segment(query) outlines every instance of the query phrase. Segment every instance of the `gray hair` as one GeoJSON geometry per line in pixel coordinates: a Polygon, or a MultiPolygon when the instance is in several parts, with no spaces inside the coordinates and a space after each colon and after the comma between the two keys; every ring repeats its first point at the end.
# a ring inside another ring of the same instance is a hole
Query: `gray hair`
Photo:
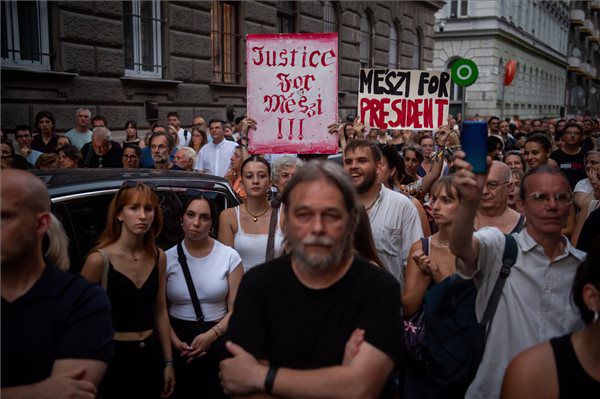
{"type": "Polygon", "coordinates": [[[323,161],[313,160],[301,166],[287,184],[282,194],[281,200],[285,207],[284,209],[287,214],[289,209],[291,193],[297,185],[301,183],[317,181],[322,179],[327,181],[339,189],[344,199],[346,209],[350,215],[350,222],[348,234],[353,235],[358,221],[359,211],[359,201],[356,191],[348,174],[343,170],[341,166],[329,161],[323,161]]]}
{"type": "Polygon", "coordinates": [[[178,148],[178,152],[181,151],[182,151],[187,158],[194,160],[196,159],[197,155],[196,151],[193,148],[185,146],[179,146],[178,148]]]}
{"type": "Polygon", "coordinates": [[[76,116],[78,116],[79,112],[84,111],[88,113],[88,117],[91,117],[91,111],[89,109],[83,108],[78,108],[76,112],[76,116]]]}
{"type": "Polygon", "coordinates": [[[97,127],[93,129],[93,137],[96,137],[101,138],[107,141],[111,141],[111,133],[109,129],[104,127],[97,127]]]}
{"type": "Polygon", "coordinates": [[[584,165],[586,164],[589,156],[594,155],[600,155],[600,151],[596,150],[589,150],[591,151],[587,151],[584,156],[584,165]]]}
{"type": "Polygon", "coordinates": [[[279,179],[279,174],[281,170],[286,168],[290,166],[294,166],[298,167],[302,166],[303,162],[298,157],[286,155],[276,159],[271,166],[272,167],[271,174],[271,178],[273,182],[277,183],[279,179]]]}

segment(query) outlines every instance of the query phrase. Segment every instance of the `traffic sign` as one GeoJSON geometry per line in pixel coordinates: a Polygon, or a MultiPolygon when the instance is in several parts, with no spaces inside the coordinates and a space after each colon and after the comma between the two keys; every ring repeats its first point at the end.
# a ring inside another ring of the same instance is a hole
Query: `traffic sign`
{"type": "Polygon", "coordinates": [[[451,70],[451,77],[453,82],[460,86],[470,86],[477,80],[478,76],[478,69],[476,65],[472,60],[468,59],[459,59],[453,63],[451,70]]]}

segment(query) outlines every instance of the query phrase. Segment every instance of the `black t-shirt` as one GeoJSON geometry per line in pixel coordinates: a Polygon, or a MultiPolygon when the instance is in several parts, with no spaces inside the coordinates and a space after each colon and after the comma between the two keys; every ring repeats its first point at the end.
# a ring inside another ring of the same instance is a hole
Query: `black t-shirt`
{"type": "Polygon", "coordinates": [[[120,145],[111,139],[111,147],[107,153],[101,157],[94,152],[91,142],[85,144],[82,148],[82,153],[84,157],[84,162],[86,167],[95,168],[123,168],[122,157],[123,150],[120,145]]]}
{"type": "Polygon", "coordinates": [[[551,152],[550,158],[556,161],[559,167],[567,177],[572,190],[573,190],[578,181],[586,178],[585,166],[583,161],[585,152],[581,150],[578,154],[572,155],[567,154],[561,149],[551,152]]]}
{"type": "Polygon", "coordinates": [[[300,369],[312,369],[342,364],[345,345],[355,328],[365,328],[365,340],[397,362],[401,356],[403,327],[401,312],[399,283],[388,272],[357,258],[343,277],[329,288],[315,290],[308,288],[299,281],[292,269],[290,256],[285,256],[256,267],[244,275],[238,292],[229,326],[229,338],[243,347],[259,359],[267,359],[273,366],[300,369]]]}
{"type": "MultiPolygon", "coordinates": [[[[585,222],[580,233],[576,248],[586,252],[590,252],[592,243],[592,240],[597,239],[600,234],[600,209],[596,209],[590,213],[585,222]]],[[[586,212],[585,209],[580,212],[586,212]]]]}
{"type": "Polygon", "coordinates": [[[90,359],[108,362],[112,354],[112,338],[113,332],[108,298],[100,287],[87,281],[83,277],[62,271],[52,266],[47,266],[41,276],[28,292],[11,303],[2,298],[1,303],[1,386],[6,387],[34,384],[50,376],[54,361],[58,359],[90,359]]]}

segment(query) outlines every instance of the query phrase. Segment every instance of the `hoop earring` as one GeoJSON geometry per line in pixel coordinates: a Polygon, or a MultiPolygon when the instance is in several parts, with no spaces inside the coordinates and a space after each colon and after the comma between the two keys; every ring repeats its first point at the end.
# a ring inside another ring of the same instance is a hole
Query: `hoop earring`
{"type": "Polygon", "coordinates": [[[598,321],[599,317],[599,313],[596,309],[596,311],[594,311],[594,316],[593,321],[594,323],[598,321]]]}

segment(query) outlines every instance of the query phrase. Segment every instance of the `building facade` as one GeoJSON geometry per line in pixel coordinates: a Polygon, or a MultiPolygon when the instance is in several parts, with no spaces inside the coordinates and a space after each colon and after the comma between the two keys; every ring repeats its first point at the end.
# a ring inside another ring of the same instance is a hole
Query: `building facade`
{"type": "Polygon", "coordinates": [[[181,114],[183,125],[190,126],[193,116],[232,120],[234,116],[244,115],[246,107],[245,35],[256,33],[317,32],[339,32],[339,110],[342,117],[356,113],[359,67],[429,68],[433,61],[434,15],[444,3],[439,1],[388,2],[362,1],[343,2],[323,1],[139,1],[47,1],[23,2],[2,0],[2,128],[9,131],[18,123],[33,123],[34,115],[43,109],[54,113],[59,131],[71,129],[75,122],[75,111],[81,107],[89,108],[93,115],[105,115],[112,130],[123,129],[127,119],[137,120],[139,128],[146,129],[154,120],[165,121],[167,112],[175,110],[181,114]]]}
{"type": "MultiPolygon", "coordinates": [[[[566,102],[567,58],[569,31],[569,10],[567,1],[511,0],[451,0],[436,15],[435,44],[433,65],[436,70],[449,69],[457,58],[470,58],[478,65],[479,79],[466,89],[465,112],[467,117],[501,115],[508,118],[517,115],[522,118],[545,117],[557,117],[563,114],[566,102]],[[516,75],[511,85],[503,86],[505,65],[510,60],[517,61],[516,75]]],[[[453,86],[451,113],[459,112],[464,93],[461,87],[453,86]]]]}
{"type": "Polygon", "coordinates": [[[600,115],[600,1],[571,1],[570,6],[570,30],[568,50],[568,61],[566,106],[569,113],[584,112],[593,115],[600,115]]]}

